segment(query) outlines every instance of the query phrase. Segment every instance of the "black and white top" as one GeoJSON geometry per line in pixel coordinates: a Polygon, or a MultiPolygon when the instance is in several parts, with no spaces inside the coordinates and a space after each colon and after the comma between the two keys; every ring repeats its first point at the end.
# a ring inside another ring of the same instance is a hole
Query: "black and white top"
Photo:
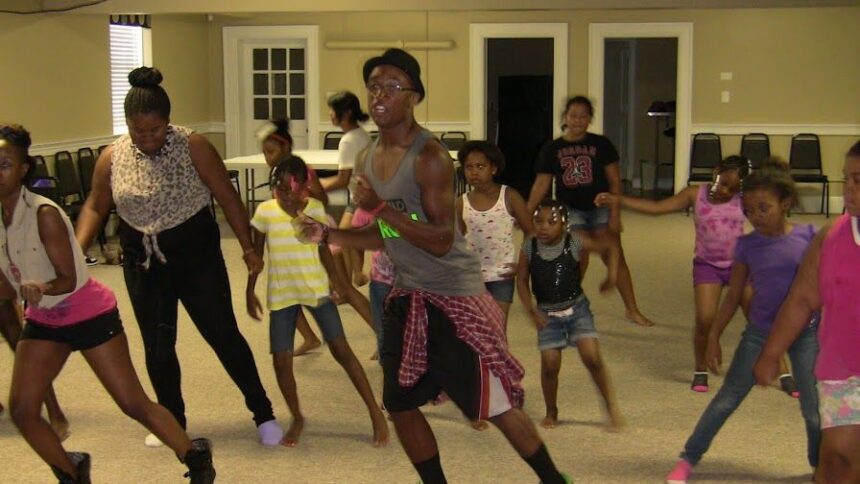
{"type": "Polygon", "coordinates": [[[191,159],[189,138],[193,131],[184,127],[168,125],[166,143],[154,156],[149,156],[138,149],[127,134],[120,137],[113,144],[111,163],[111,188],[118,215],[129,225],[144,234],[143,242],[147,257],[144,265],[148,265],[149,257],[154,254],[162,262],[167,262],[158,247],[156,234],[177,226],[189,219],[210,203],[211,193],[201,178],[191,159]]]}

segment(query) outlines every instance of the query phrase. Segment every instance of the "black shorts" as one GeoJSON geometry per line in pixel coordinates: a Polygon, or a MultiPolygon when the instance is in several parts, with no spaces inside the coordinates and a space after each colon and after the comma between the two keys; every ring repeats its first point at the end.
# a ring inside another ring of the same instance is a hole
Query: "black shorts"
{"type": "Polygon", "coordinates": [[[28,319],[21,335],[21,339],[45,340],[69,345],[73,351],[87,350],[98,346],[123,333],[123,328],[118,309],[108,312],[85,321],[71,325],[58,327],[45,325],[28,319]]]}
{"type": "Polygon", "coordinates": [[[386,409],[391,412],[414,410],[432,400],[444,391],[470,420],[486,419],[501,414],[513,407],[501,383],[489,370],[475,351],[456,336],[454,326],[441,309],[427,302],[428,325],[427,340],[427,371],[412,388],[399,385],[398,376],[402,352],[404,330],[410,302],[409,295],[388,299],[383,318],[383,340],[380,358],[384,375],[383,402],[386,409]]]}

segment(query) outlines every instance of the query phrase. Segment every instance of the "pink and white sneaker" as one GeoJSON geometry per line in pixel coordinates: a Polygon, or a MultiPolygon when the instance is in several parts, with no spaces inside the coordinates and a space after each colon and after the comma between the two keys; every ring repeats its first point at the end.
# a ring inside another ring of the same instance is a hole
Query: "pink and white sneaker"
{"type": "Polygon", "coordinates": [[[708,381],[708,372],[694,372],[693,379],[691,383],[691,389],[695,392],[703,393],[708,392],[709,388],[708,381]]]}
{"type": "Polygon", "coordinates": [[[684,459],[680,459],[673,469],[666,477],[666,484],[686,484],[689,477],[692,471],[693,466],[684,459]]]}

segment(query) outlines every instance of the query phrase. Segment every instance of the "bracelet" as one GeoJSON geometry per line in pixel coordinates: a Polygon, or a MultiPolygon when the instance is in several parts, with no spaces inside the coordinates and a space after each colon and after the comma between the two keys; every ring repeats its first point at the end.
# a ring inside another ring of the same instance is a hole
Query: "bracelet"
{"type": "Polygon", "coordinates": [[[375,217],[380,212],[387,206],[387,204],[384,200],[382,201],[381,201],[379,205],[371,210],[367,211],[370,215],[375,217]]]}
{"type": "Polygon", "coordinates": [[[251,248],[245,249],[243,253],[243,258],[247,257],[248,255],[256,251],[255,250],[252,246],[251,248]]]}

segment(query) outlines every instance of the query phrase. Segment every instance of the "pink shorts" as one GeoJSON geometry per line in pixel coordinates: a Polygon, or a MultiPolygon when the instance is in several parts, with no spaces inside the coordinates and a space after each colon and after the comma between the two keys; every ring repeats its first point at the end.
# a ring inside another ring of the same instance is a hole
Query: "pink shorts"
{"type": "Polygon", "coordinates": [[[696,286],[702,284],[719,284],[726,287],[729,283],[731,267],[722,268],[715,266],[700,259],[694,257],[693,264],[693,285],[696,286]]]}

